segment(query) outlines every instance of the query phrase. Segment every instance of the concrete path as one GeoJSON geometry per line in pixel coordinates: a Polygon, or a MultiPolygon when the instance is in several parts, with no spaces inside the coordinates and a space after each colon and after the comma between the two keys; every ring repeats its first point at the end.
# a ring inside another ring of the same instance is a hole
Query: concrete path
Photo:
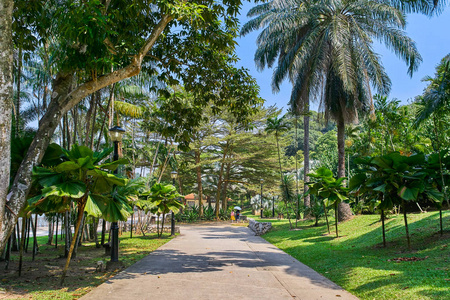
{"type": "Polygon", "coordinates": [[[275,299],[358,299],[313,270],[259,237],[254,236],[248,228],[224,225],[214,225],[212,226],[183,226],[179,236],[81,298],[85,300],[92,299],[134,299],[168,299],[172,300],[193,299],[238,299],[275,299]]]}

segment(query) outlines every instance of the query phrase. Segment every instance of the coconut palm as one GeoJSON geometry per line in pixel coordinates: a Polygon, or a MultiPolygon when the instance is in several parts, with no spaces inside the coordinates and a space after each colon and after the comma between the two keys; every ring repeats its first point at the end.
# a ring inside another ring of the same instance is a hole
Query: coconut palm
{"type": "Polygon", "coordinates": [[[285,115],[280,118],[279,119],[276,115],[274,118],[268,118],[265,130],[268,133],[274,133],[276,140],[278,155],[280,174],[280,180],[283,181],[283,177],[281,159],[279,143],[279,138],[280,134],[288,130],[290,126],[286,123],[285,119],[285,115]]]}
{"type": "MultiPolygon", "coordinates": [[[[390,81],[372,46],[374,38],[383,43],[400,57],[407,62],[409,75],[416,70],[421,59],[414,43],[402,30],[406,23],[404,13],[390,4],[367,0],[332,0],[316,1],[294,0],[275,0],[255,7],[249,14],[257,17],[246,24],[243,33],[260,28],[265,27],[258,39],[258,49],[255,57],[260,59],[258,64],[271,67],[278,58],[278,65],[273,76],[273,83],[276,88],[276,83],[287,77],[294,85],[291,104],[298,108],[305,105],[308,98],[315,97],[320,98],[320,106],[325,112],[325,116],[336,121],[337,125],[339,162],[338,167],[338,177],[345,177],[345,124],[357,120],[358,110],[369,107],[371,103],[371,87],[376,88],[380,94],[387,94],[390,89],[390,81]]],[[[347,205],[340,205],[340,216],[345,220],[352,213],[347,205]]]]}

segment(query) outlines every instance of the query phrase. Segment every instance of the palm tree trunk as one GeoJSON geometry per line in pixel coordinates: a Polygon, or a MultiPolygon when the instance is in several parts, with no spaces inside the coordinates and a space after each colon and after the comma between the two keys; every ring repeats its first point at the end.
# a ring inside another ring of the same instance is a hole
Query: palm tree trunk
{"type": "MultiPolygon", "coordinates": [[[[344,120],[342,116],[339,116],[337,123],[337,129],[338,151],[338,178],[345,177],[345,124],[344,120]]],[[[340,202],[338,206],[339,215],[338,213],[339,219],[336,221],[344,221],[350,219],[352,215],[351,209],[348,203],[340,202]]]]}
{"type": "Polygon", "coordinates": [[[278,137],[278,133],[275,134],[277,147],[278,155],[279,164],[280,174],[280,178],[281,182],[283,182],[282,171],[281,160],[279,144],[278,137]]]}
{"type": "MultiPolygon", "coordinates": [[[[309,112],[309,103],[305,103],[304,125],[304,179],[304,191],[305,195],[308,191],[309,187],[307,184],[309,181],[310,164],[309,154],[310,150],[309,143],[309,127],[310,129],[309,123],[310,119],[309,112]]],[[[304,202],[305,208],[307,208],[311,207],[311,203],[310,196],[309,194],[304,197],[304,202]]]]}

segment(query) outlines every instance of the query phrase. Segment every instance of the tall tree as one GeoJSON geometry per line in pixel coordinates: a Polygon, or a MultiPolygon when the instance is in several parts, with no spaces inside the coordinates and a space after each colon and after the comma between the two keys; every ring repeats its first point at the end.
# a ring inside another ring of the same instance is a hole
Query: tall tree
{"type": "Polygon", "coordinates": [[[289,129],[289,125],[288,124],[285,120],[285,116],[283,116],[279,118],[276,116],[275,117],[267,119],[267,124],[265,130],[268,133],[273,133],[276,139],[276,144],[278,155],[279,166],[280,178],[280,182],[283,182],[283,176],[281,158],[280,152],[279,139],[281,134],[289,129]]]}
{"type": "MultiPolygon", "coordinates": [[[[289,75],[292,82],[301,81],[293,86],[306,86],[306,94],[314,94],[319,97],[326,116],[335,120],[337,124],[338,150],[339,157],[338,166],[338,177],[345,177],[345,124],[357,120],[358,111],[371,103],[371,85],[383,94],[389,93],[390,81],[372,46],[373,40],[378,40],[394,51],[401,58],[407,62],[409,75],[417,68],[421,58],[413,41],[405,35],[402,30],[406,23],[403,12],[387,3],[366,0],[356,1],[341,0],[335,1],[274,0],[260,6],[262,12],[270,12],[270,20],[277,20],[277,31],[264,34],[275,41],[275,46],[268,46],[267,52],[274,52],[282,57],[285,55],[290,63],[280,70],[278,77],[283,78],[289,75]],[[275,35],[281,24],[287,33],[280,35],[275,35]],[[279,18],[283,18],[285,22],[281,23],[279,18]]],[[[342,202],[339,206],[341,220],[349,219],[351,213],[350,207],[342,202]]],[[[261,56],[263,60],[273,63],[275,57],[271,56],[261,56]]],[[[260,15],[259,20],[262,25],[269,22],[260,15]]],[[[253,27],[258,27],[258,22],[254,21],[253,27]]]]}
{"type": "MultiPolygon", "coordinates": [[[[10,167],[11,120],[11,110],[13,102],[13,53],[12,30],[12,18],[14,2],[11,0],[0,0],[0,30],[0,155],[0,164],[2,167],[0,170],[0,194],[0,220],[5,214],[7,199],[8,189],[10,181],[10,167]]],[[[4,224],[0,221],[0,232],[10,231],[15,223],[9,228],[5,228],[4,224]]],[[[10,232],[8,232],[8,235],[0,245],[0,251],[4,248],[6,242],[9,237],[10,232]]]]}
{"type": "MultiPolygon", "coordinates": [[[[250,103],[256,99],[257,90],[250,88],[234,88],[217,95],[203,87],[216,85],[218,81],[227,85],[226,79],[230,78],[245,85],[245,81],[252,81],[245,70],[238,70],[231,66],[237,22],[236,15],[241,4],[240,0],[219,2],[210,0],[188,1],[152,1],[149,6],[148,1],[137,1],[132,6],[120,1],[85,1],[81,3],[74,1],[50,1],[40,7],[39,17],[28,27],[42,26],[42,22],[47,22],[46,30],[35,31],[41,35],[35,40],[54,41],[58,44],[58,74],[54,77],[52,96],[47,112],[40,121],[39,129],[10,190],[11,197],[7,204],[11,212],[4,213],[8,183],[1,186],[0,237],[0,250],[3,249],[26,199],[31,183],[31,169],[39,164],[46,149],[61,118],[87,96],[107,86],[138,74],[142,68],[150,67],[153,71],[162,70],[160,77],[173,81],[182,80],[190,89],[204,96],[195,104],[204,105],[210,100],[223,104],[229,104],[230,97],[222,97],[227,93],[233,93],[239,105],[233,106],[232,112],[242,116],[244,111],[252,112],[250,103]],[[144,59],[151,59],[158,67],[145,65],[144,59]],[[199,65],[198,60],[203,60],[203,68],[194,68],[193,64],[199,65]],[[233,76],[222,76],[231,72],[233,76]],[[210,39],[213,35],[218,38],[210,39]]],[[[2,30],[6,30],[2,37],[6,37],[2,54],[8,58],[12,45],[8,42],[11,30],[11,11],[12,1],[2,1],[2,30]]],[[[2,97],[2,117],[9,115],[4,112],[12,106],[2,97]]],[[[0,82],[0,92],[10,89],[8,83],[0,82]]],[[[8,157],[9,149],[7,145],[0,153],[2,158],[8,157]]],[[[10,134],[9,126],[5,126],[5,135],[10,134]]],[[[1,170],[8,169],[8,164],[4,163],[1,170]]],[[[9,59],[1,59],[6,63],[9,59]]],[[[20,9],[17,15],[21,17],[20,9]]]]}

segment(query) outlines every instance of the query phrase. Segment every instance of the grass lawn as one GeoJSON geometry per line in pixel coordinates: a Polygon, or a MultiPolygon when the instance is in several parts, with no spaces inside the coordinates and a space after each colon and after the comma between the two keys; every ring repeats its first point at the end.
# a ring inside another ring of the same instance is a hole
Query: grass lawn
{"type": "MultiPolygon", "coordinates": [[[[0,261],[0,299],[13,299],[17,298],[36,299],[77,299],[116,274],[120,270],[114,270],[102,272],[95,272],[96,262],[100,260],[106,262],[110,260],[110,256],[105,256],[103,248],[97,249],[93,243],[85,243],[79,248],[77,257],[71,261],[64,287],[59,286],[60,276],[66,259],[60,257],[64,252],[64,244],[58,247],[45,245],[48,237],[38,237],[39,253],[33,263],[31,259],[32,238],[30,240],[29,251],[24,256],[22,276],[18,277],[18,266],[19,256],[18,252],[12,252],[12,259],[8,270],[4,270],[5,263],[0,261]]],[[[132,239],[129,238],[129,232],[120,237],[119,259],[126,267],[131,265],[170,240],[170,234],[164,234],[162,239],[156,238],[156,234],[146,234],[146,236],[134,235],[132,239]]]]}
{"type": "Polygon", "coordinates": [[[298,223],[301,230],[290,231],[287,220],[271,220],[274,228],[262,237],[268,241],[333,281],[355,295],[363,299],[450,299],[450,211],[444,211],[444,235],[440,236],[438,232],[439,224],[439,212],[433,212],[418,214],[408,214],[408,221],[412,244],[412,251],[407,250],[404,224],[402,215],[398,216],[390,216],[386,223],[386,230],[387,248],[382,248],[382,234],[380,217],[376,215],[367,215],[359,216],[339,225],[340,237],[335,237],[334,226],[329,226],[332,231],[328,236],[326,225],[322,221],[319,227],[313,227],[313,221],[302,221],[298,223]],[[406,257],[415,261],[405,261],[406,257]]]}

